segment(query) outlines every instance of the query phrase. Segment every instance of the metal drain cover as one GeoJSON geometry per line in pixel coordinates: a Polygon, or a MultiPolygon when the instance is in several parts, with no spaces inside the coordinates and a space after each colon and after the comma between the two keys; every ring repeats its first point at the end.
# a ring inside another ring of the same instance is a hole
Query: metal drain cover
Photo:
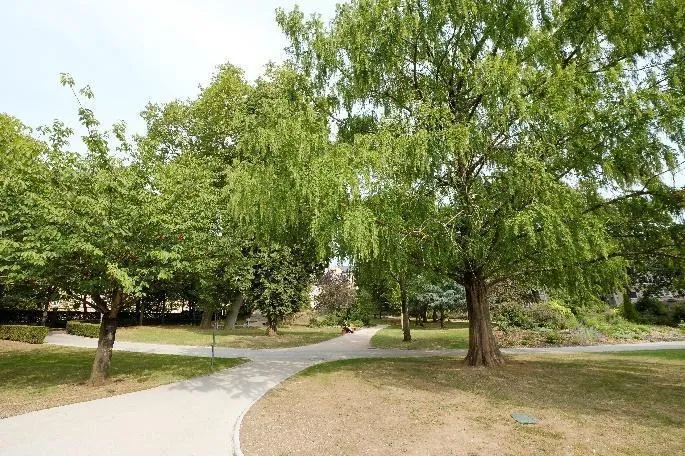
{"type": "Polygon", "coordinates": [[[511,414],[511,417],[519,423],[522,424],[537,424],[537,420],[533,417],[524,413],[516,412],[515,412],[511,414]]]}

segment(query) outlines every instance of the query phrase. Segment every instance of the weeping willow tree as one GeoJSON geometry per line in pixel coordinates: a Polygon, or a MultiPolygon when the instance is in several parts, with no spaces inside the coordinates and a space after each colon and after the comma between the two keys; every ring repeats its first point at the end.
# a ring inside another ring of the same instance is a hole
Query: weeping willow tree
{"type": "Polygon", "coordinates": [[[677,168],[683,154],[685,103],[685,4],[673,0],[601,2],[570,1],[358,0],[339,6],[331,24],[323,24],[318,17],[305,18],[299,10],[278,13],[278,21],[289,39],[290,66],[262,87],[264,95],[252,108],[262,119],[248,145],[270,156],[269,166],[241,164],[233,170],[246,182],[236,194],[243,207],[252,206],[262,220],[295,220],[304,206],[312,214],[311,230],[323,246],[342,246],[355,257],[406,256],[444,272],[465,288],[470,330],[467,364],[493,366],[503,362],[492,331],[487,291],[500,282],[515,280],[567,290],[575,294],[616,287],[625,280],[626,261],[621,243],[606,226],[626,201],[639,200],[647,204],[674,191],[660,177],[677,168]],[[374,127],[347,131],[344,127],[353,119],[370,119],[374,127]],[[419,248],[410,253],[394,241],[409,239],[419,248]],[[422,208],[401,216],[405,208],[422,208]]]}

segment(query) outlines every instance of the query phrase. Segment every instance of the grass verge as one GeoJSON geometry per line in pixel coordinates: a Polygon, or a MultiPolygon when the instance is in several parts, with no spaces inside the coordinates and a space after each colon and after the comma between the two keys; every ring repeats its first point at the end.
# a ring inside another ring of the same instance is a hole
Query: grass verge
{"type": "MultiPolygon", "coordinates": [[[[219,330],[216,334],[216,346],[236,348],[282,348],[313,344],[327,340],[340,335],[340,327],[329,327],[313,328],[305,326],[294,325],[288,327],[278,328],[278,336],[268,336],[263,328],[247,328],[239,327],[234,330],[219,330]]],[[[152,343],[205,346],[212,345],[212,331],[200,329],[196,326],[135,326],[133,327],[122,327],[117,330],[117,340],[152,343]]]]}
{"type": "Polygon", "coordinates": [[[0,341],[0,414],[0,418],[51,407],[90,400],[149,388],[213,372],[241,364],[243,359],[215,359],[215,368],[211,370],[209,358],[138,353],[116,351],[113,355],[110,378],[103,387],[92,387],[85,384],[89,376],[95,350],[59,347],[47,345],[32,345],[16,342],[0,341]]]}
{"type": "Polygon", "coordinates": [[[468,322],[445,322],[444,326],[441,330],[439,323],[431,322],[425,323],[425,326],[415,326],[412,321],[411,328],[412,342],[404,342],[401,326],[396,320],[387,327],[377,332],[372,339],[371,343],[374,348],[396,348],[430,350],[445,349],[468,348],[468,322]]]}
{"type": "Polygon", "coordinates": [[[685,447],[685,349],[653,352],[520,356],[510,357],[504,367],[494,370],[465,368],[460,360],[447,358],[351,360],[318,365],[287,381],[268,394],[248,412],[240,435],[247,456],[332,454],[477,455],[503,454],[640,455],[682,454],[685,447]],[[517,410],[530,414],[540,420],[538,425],[519,425],[509,415],[517,410]]]}

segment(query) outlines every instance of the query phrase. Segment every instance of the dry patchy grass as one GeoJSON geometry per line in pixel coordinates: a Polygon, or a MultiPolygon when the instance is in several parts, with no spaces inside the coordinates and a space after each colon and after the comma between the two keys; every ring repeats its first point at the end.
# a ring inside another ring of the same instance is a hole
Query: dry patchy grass
{"type": "Polygon", "coordinates": [[[52,407],[146,389],[192,377],[206,374],[242,363],[242,359],[215,359],[215,369],[211,370],[209,358],[124,352],[117,351],[113,355],[110,378],[103,387],[94,387],[86,385],[96,350],[58,347],[47,345],[35,345],[0,340],[0,418],[52,407]]]}
{"type": "Polygon", "coordinates": [[[445,358],[343,361],[316,366],[276,388],[250,410],[244,422],[241,437],[246,454],[250,456],[348,454],[381,455],[392,454],[415,455],[527,455],[548,454],[571,455],[599,454],[606,455],[672,455],[685,453],[685,349],[659,352],[510,357],[505,367],[494,370],[465,368],[459,360],[445,358]],[[538,425],[519,425],[511,419],[510,413],[523,410],[539,419],[538,425]]]}

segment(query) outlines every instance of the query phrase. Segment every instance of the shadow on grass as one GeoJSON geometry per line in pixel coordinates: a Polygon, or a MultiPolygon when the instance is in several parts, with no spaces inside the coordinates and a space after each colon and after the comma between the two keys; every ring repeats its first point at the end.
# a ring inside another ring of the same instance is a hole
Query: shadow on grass
{"type": "Polygon", "coordinates": [[[496,404],[514,409],[547,409],[583,416],[607,415],[607,419],[619,416],[639,421],[650,426],[685,426],[685,416],[681,413],[685,408],[685,350],[668,350],[655,355],[643,352],[613,354],[590,354],[567,356],[540,356],[528,359],[517,357],[508,358],[505,367],[494,369],[466,368],[461,359],[446,358],[355,360],[340,361],[311,367],[300,375],[309,376],[341,370],[351,372],[363,380],[378,386],[386,385],[413,391],[421,390],[447,395],[465,392],[482,397],[496,404]]]}

